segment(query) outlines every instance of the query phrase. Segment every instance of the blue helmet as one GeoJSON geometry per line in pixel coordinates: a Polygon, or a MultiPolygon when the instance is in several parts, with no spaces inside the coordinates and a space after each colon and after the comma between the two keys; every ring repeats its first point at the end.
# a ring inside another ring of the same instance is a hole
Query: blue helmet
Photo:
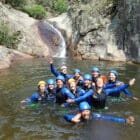
{"type": "Polygon", "coordinates": [[[74,73],[80,73],[82,72],[78,69],[74,69],[74,73]]]}
{"type": "Polygon", "coordinates": [[[116,77],[120,75],[119,74],[116,70],[110,70],[109,73],[113,73],[116,77]]]}
{"type": "Polygon", "coordinates": [[[92,76],[89,74],[84,74],[83,78],[85,79],[83,80],[88,80],[92,81],[92,76]]]}
{"type": "Polygon", "coordinates": [[[89,102],[84,102],[86,101],[82,102],[79,104],[79,111],[88,110],[92,109],[91,108],[91,106],[87,103],[89,102]]]}
{"type": "Polygon", "coordinates": [[[59,74],[56,78],[56,82],[58,80],[64,81],[62,82],[65,82],[65,80],[64,76],[60,75],[59,74]]]}
{"type": "Polygon", "coordinates": [[[47,82],[48,85],[54,85],[55,83],[56,82],[52,79],[48,79],[47,82]]]}
{"type": "Polygon", "coordinates": [[[90,70],[93,72],[99,72],[100,74],[100,69],[96,67],[94,67],[90,70]]]}

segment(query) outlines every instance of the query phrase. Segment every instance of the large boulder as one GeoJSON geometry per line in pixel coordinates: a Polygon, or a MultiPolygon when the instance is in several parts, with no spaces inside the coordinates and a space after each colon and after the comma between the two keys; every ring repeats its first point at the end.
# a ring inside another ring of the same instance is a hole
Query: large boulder
{"type": "Polygon", "coordinates": [[[9,49],[4,46],[0,46],[0,69],[2,69],[10,67],[12,62],[16,60],[28,59],[32,59],[33,57],[24,53],[22,53],[18,51],[13,49],[9,49]]]}
{"type": "Polygon", "coordinates": [[[12,31],[16,32],[20,32],[22,37],[21,38],[20,43],[18,45],[17,50],[21,52],[35,56],[47,56],[49,53],[48,47],[47,46],[43,41],[40,36],[39,31],[38,33],[38,28],[37,23],[38,21],[30,17],[26,14],[20,11],[14,9],[7,5],[4,5],[0,3],[0,17],[1,21],[7,22],[9,26],[12,31]]]}

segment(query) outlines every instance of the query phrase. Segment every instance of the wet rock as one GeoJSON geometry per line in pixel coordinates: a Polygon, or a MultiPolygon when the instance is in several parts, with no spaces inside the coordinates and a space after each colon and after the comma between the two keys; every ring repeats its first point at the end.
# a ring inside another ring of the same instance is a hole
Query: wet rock
{"type": "Polygon", "coordinates": [[[13,49],[9,49],[4,46],[0,46],[0,69],[2,69],[10,67],[13,61],[17,60],[28,59],[32,59],[33,57],[27,54],[25,54],[13,49]]]}
{"type": "Polygon", "coordinates": [[[9,26],[12,31],[16,32],[20,32],[22,37],[21,36],[20,43],[18,45],[17,50],[24,53],[34,56],[47,56],[49,53],[48,47],[47,46],[42,40],[39,34],[38,30],[37,21],[34,19],[30,17],[26,14],[20,11],[14,9],[7,5],[2,5],[0,2],[0,17],[1,21],[7,22],[9,26]]]}

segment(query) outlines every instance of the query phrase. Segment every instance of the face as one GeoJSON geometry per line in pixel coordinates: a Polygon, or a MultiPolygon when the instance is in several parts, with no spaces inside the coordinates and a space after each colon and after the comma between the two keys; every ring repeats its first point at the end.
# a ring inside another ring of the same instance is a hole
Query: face
{"type": "Polygon", "coordinates": [[[79,73],[75,73],[74,75],[77,79],[78,77],[79,79],[80,75],[79,73]]]}
{"type": "Polygon", "coordinates": [[[82,112],[81,110],[81,115],[83,119],[88,120],[90,119],[90,115],[91,111],[89,110],[83,110],[82,112]]]}
{"type": "Polygon", "coordinates": [[[62,80],[57,80],[56,83],[58,88],[62,88],[64,84],[62,80]]]}
{"type": "Polygon", "coordinates": [[[84,80],[85,87],[86,86],[91,85],[92,82],[89,80],[84,80]]]}
{"type": "Polygon", "coordinates": [[[62,69],[61,71],[63,74],[67,74],[67,67],[66,69],[62,69]]]}
{"type": "Polygon", "coordinates": [[[95,78],[99,76],[99,72],[94,72],[93,70],[92,75],[94,78],[95,78]]]}
{"type": "Polygon", "coordinates": [[[102,78],[98,78],[96,82],[96,84],[98,88],[102,88],[104,84],[103,81],[103,79],[102,78]]]}
{"type": "Polygon", "coordinates": [[[44,93],[43,92],[45,91],[46,87],[46,85],[44,84],[40,84],[39,88],[40,92],[44,93]]]}
{"type": "Polygon", "coordinates": [[[71,90],[75,90],[76,88],[76,83],[75,82],[71,82],[69,85],[69,86],[71,90]]]}
{"type": "Polygon", "coordinates": [[[50,89],[54,89],[55,86],[51,84],[52,85],[48,85],[49,90],[50,89]]]}
{"type": "Polygon", "coordinates": [[[109,73],[108,79],[111,81],[115,81],[116,79],[116,77],[114,73],[109,73]]]}

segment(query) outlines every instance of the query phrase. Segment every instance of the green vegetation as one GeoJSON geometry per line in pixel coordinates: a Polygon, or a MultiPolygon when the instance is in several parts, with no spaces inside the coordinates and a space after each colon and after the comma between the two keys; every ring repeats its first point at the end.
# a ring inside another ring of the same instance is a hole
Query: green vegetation
{"type": "Polygon", "coordinates": [[[46,17],[46,10],[51,12],[52,13],[58,13],[60,14],[67,11],[68,7],[68,1],[66,0],[6,0],[2,3],[8,4],[15,8],[27,13],[32,17],[38,19],[44,19],[42,18],[46,17]]]}
{"type": "Polygon", "coordinates": [[[44,7],[40,5],[35,5],[31,6],[30,7],[28,6],[24,7],[23,10],[24,11],[30,15],[32,17],[36,18],[37,19],[41,19],[45,17],[46,16],[46,12],[44,7]]]}
{"type": "Polygon", "coordinates": [[[26,5],[27,1],[28,0],[5,0],[6,5],[7,4],[11,4],[10,5],[16,8],[20,8],[26,5]]]}
{"type": "Polygon", "coordinates": [[[39,4],[40,4],[46,8],[52,11],[52,10],[56,12],[61,13],[66,12],[68,8],[68,4],[67,0],[36,0],[36,3],[39,4]]]}
{"type": "Polygon", "coordinates": [[[68,3],[64,0],[56,0],[54,1],[54,5],[53,5],[55,10],[59,12],[60,13],[66,12],[68,8],[68,3]]]}
{"type": "Polygon", "coordinates": [[[7,47],[7,48],[16,49],[21,37],[21,33],[19,32],[11,32],[10,28],[9,28],[8,24],[7,24],[3,22],[1,22],[0,25],[0,45],[3,45],[7,47]]]}

